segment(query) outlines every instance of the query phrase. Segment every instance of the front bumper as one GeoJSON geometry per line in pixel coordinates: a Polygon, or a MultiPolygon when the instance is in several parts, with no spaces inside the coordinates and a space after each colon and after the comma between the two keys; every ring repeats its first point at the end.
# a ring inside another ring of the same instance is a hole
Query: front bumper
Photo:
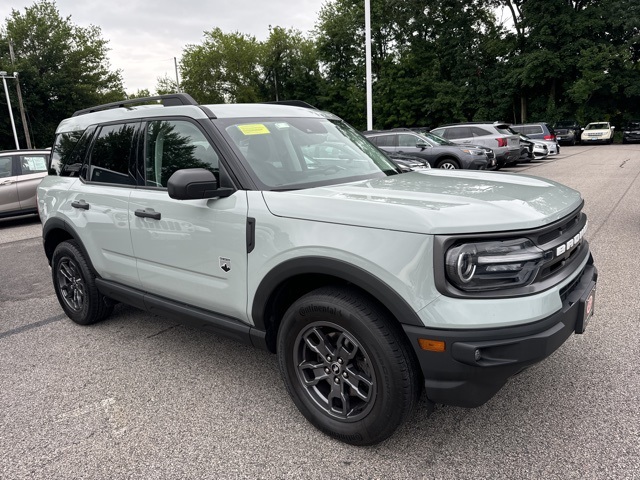
{"type": "Polygon", "coordinates": [[[596,287],[597,271],[591,258],[579,278],[562,293],[562,308],[547,318],[530,324],[502,328],[470,330],[446,330],[402,325],[414,348],[424,376],[427,396],[432,402],[467,407],[476,407],[485,403],[498,392],[511,376],[548,357],[574,333],[581,333],[586,297],[596,287]],[[417,342],[420,338],[445,342],[445,352],[423,351],[417,342]]]}
{"type": "Polygon", "coordinates": [[[595,137],[591,137],[583,135],[581,139],[581,143],[583,144],[594,143],[594,144],[599,143],[606,144],[611,142],[612,138],[610,137],[606,137],[599,136],[595,137]]]}
{"type": "Polygon", "coordinates": [[[560,134],[559,135],[556,130],[556,136],[558,143],[565,144],[574,144],[579,140],[575,133],[571,132],[560,134]]]}
{"type": "Polygon", "coordinates": [[[499,152],[495,152],[496,163],[500,167],[512,164],[517,163],[520,158],[520,147],[517,148],[505,149],[499,152]]]}
{"type": "Polygon", "coordinates": [[[489,168],[489,162],[484,158],[473,158],[473,159],[464,163],[463,164],[463,168],[473,170],[484,170],[488,168],[489,168]]]}

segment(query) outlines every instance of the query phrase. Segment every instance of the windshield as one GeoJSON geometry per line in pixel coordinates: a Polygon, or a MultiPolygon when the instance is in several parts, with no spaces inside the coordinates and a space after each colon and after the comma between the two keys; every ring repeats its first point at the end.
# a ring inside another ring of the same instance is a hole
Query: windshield
{"type": "Polygon", "coordinates": [[[609,129],[609,124],[607,123],[591,123],[586,126],[586,130],[596,130],[609,129]]]}
{"type": "Polygon", "coordinates": [[[262,119],[233,119],[225,120],[225,131],[246,161],[247,166],[263,186],[272,189],[292,189],[311,186],[342,183],[398,173],[397,167],[379,150],[352,128],[342,121],[319,118],[278,118],[262,119]]]}
{"type": "Polygon", "coordinates": [[[556,123],[555,128],[563,128],[572,127],[576,125],[574,121],[561,121],[556,123]]]}

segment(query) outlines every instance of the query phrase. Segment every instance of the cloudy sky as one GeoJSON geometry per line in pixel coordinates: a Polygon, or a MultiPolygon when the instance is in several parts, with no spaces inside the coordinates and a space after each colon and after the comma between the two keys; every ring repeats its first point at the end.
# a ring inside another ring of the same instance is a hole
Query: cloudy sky
{"type": "MultiPolygon", "coordinates": [[[[126,91],[132,93],[140,89],[147,88],[154,91],[158,78],[167,75],[175,79],[174,57],[180,58],[185,45],[202,43],[203,33],[219,26],[225,33],[238,32],[253,35],[259,40],[265,40],[268,36],[269,25],[296,29],[306,33],[314,28],[323,0],[99,0],[57,0],[56,5],[62,17],[70,16],[73,23],[80,26],[96,25],[101,28],[103,38],[109,41],[111,67],[122,71],[126,91]]],[[[22,11],[25,7],[33,5],[34,1],[13,0],[0,2],[0,25],[4,25],[12,9],[22,11]]]]}

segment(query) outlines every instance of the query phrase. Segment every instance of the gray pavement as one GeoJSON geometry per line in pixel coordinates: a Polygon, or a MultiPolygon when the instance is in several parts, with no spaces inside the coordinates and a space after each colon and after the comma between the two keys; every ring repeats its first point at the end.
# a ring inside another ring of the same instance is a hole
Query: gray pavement
{"type": "Polygon", "coordinates": [[[410,421],[386,442],[374,447],[352,447],[326,437],[306,422],[287,396],[278,371],[276,356],[124,306],[118,306],[110,319],[90,327],[81,327],[66,319],[55,298],[40,238],[38,218],[0,220],[0,479],[134,478],[139,479],[329,478],[378,479],[424,478],[448,479],[640,479],[640,281],[640,145],[563,147],[560,156],[506,170],[557,180],[582,191],[589,220],[588,236],[600,274],[595,314],[585,335],[571,337],[553,356],[512,379],[489,403],[474,410],[441,406],[427,419],[425,401],[410,421]]]}

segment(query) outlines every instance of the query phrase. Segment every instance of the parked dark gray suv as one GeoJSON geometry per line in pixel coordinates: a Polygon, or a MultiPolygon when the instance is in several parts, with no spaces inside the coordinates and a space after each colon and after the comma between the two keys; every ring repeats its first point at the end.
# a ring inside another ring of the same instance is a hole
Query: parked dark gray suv
{"type": "Polygon", "coordinates": [[[428,161],[432,168],[455,169],[466,169],[481,170],[493,166],[495,159],[488,159],[485,149],[473,146],[464,147],[428,133],[420,134],[408,129],[399,129],[387,131],[367,131],[362,134],[383,151],[415,156],[428,161]]]}
{"type": "Polygon", "coordinates": [[[551,141],[556,141],[556,134],[553,128],[549,124],[542,122],[537,123],[521,124],[516,124],[510,125],[511,129],[525,135],[530,138],[551,141]]]}
{"type": "Polygon", "coordinates": [[[520,147],[519,136],[509,131],[508,124],[496,122],[477,122],[475,123],[467,123],[444,125],[432,130],[431,133],[437,135],[457,144],[464,145],[480,144],[490,148],[495,152],[496,162],[496,170],[504,166],[516,164],[520,157],[520,147]]]}
{"type": "Polygon", "coordinates": [[[623,131],[622,143],[640,142],[640,121],[630,121],[625,127],[623,131]]]}

